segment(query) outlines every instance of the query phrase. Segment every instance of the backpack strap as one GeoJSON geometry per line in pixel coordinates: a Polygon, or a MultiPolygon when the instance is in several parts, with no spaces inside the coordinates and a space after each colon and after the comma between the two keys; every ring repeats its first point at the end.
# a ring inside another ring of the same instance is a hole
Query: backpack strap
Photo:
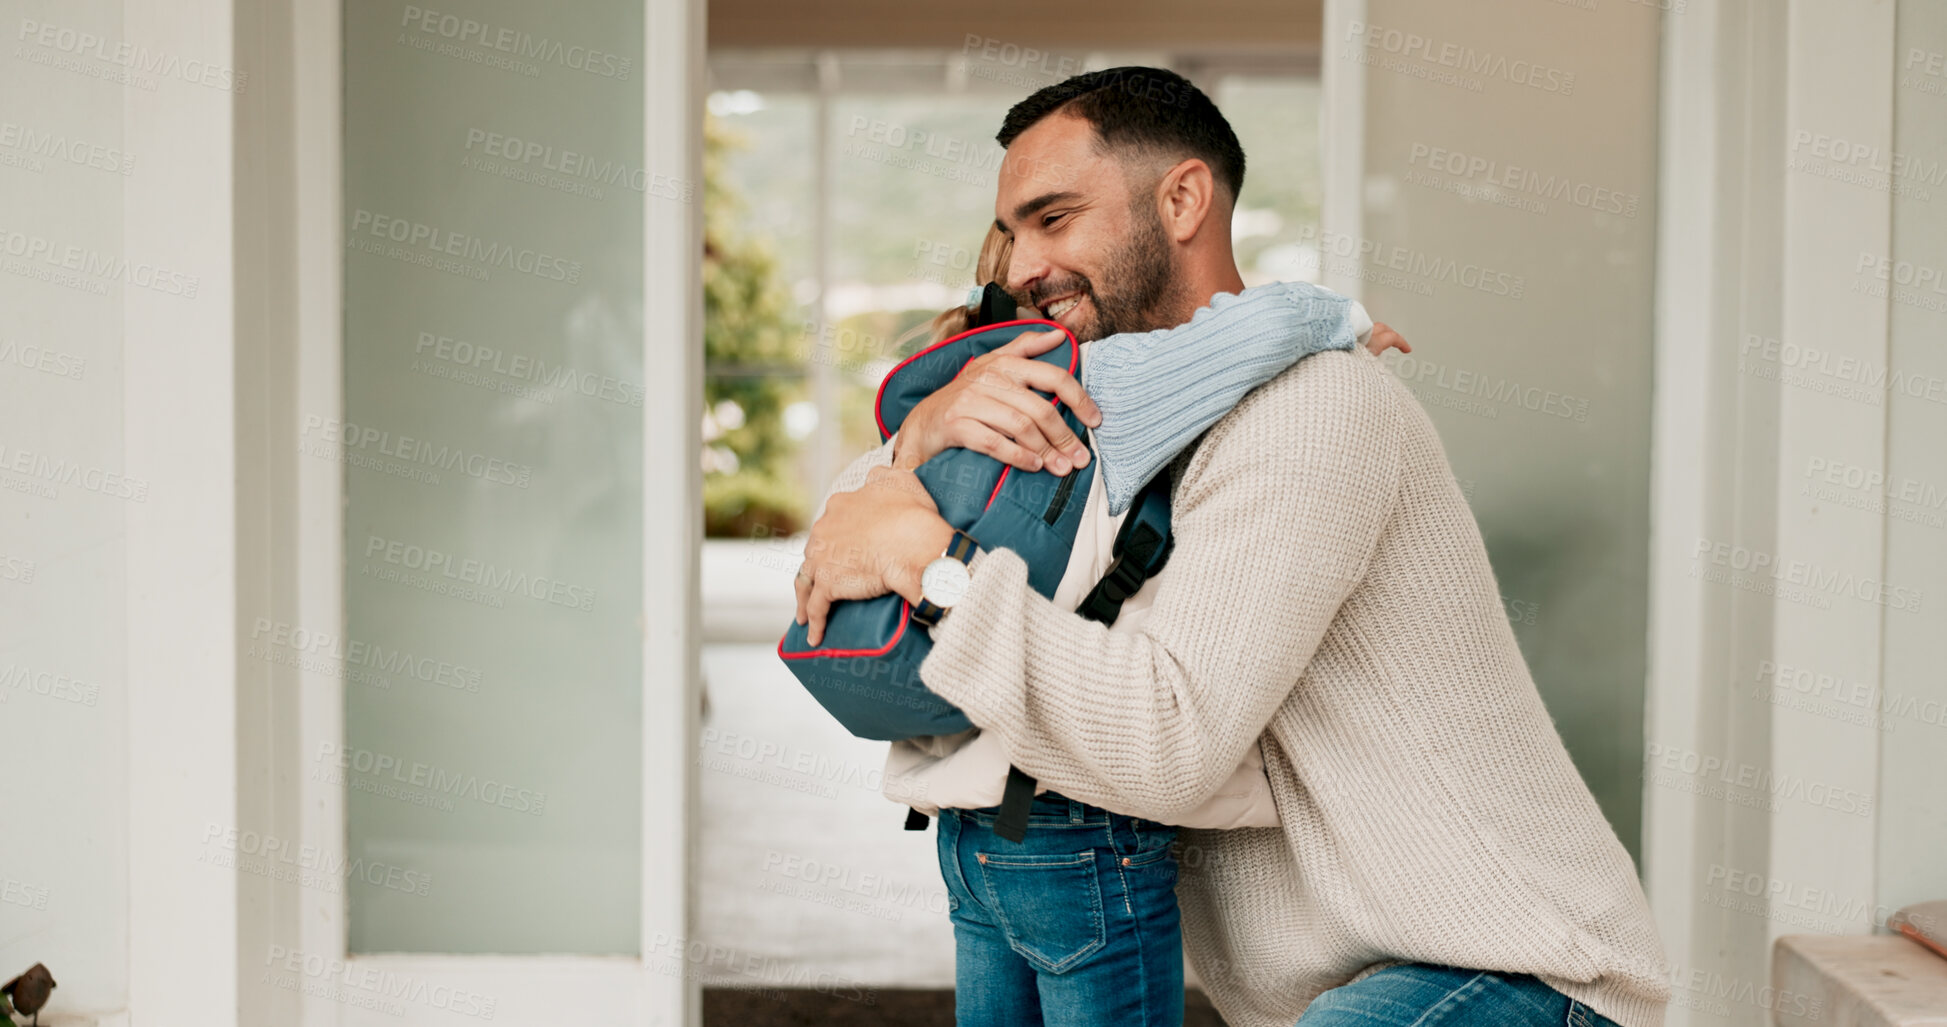
{"type": "Polygon", "coordinates": [[[924,831],[928,826],[931,818],[914,808],[909,807],[904,826],[904,830],[911,831],[924,831]]]}
{"type": "Polygon", "coordinates": [[[1169,523],[1169,477],[1166,469],[1154,477],[1143,487],[1120,529],[1113,545],[1113,560],[1107,572],[1076,609],[1080,615],[1104,624],[1113,624],[1119,615],[1123,603],[1164,567],[1173,551],[1174,540],[1169,523]]]}
{"type": "Polygon", "coordinates": [[[984,286],[975,314],[974,323],[976,327],[986,326],[1016,320],[1018,316],[1018,305],[1014,298],[996,283],[990,282],[984,286]]]}
{"type": "MultiPolygon", "coordinates": [[[[1167,469],[1159,473],[1144,486],[1118,532],[1112,548],[1114,559],[1108,571],[1076,609],[1081,616],[1105,624],[1114,624],[1125,601],[1139,591],[1145,582],[1163,569],[1174,547],[1169,520],[1170,481],[1167,469]]],[[[997,836],[1017,843],[1023,840],[1037,781],[1012,764],[994,829],[997,836]]]]}
{"type": "Polygon", "coordinates": [[[1036,780],[1015,766],[1010,765],[1003,796],[994,826],[995,834],[1004,839],[1018,843],[1024,840],[1027,823],[1035,792],[1036,780]]]}

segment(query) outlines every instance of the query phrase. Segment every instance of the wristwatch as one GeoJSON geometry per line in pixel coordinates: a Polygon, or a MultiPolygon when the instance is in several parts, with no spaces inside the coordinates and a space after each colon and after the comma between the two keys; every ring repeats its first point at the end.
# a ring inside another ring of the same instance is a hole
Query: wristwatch
{"type": "Polygon", "coordinates": [[[929,628],[936,626],[942,616],[964,596],[971,582],[968,568],[979,544],[964,531],[955,530],[942,555],[929,562],[922,572],[921,585],[922,599],[912,610],[912,619],[929,628]]]}

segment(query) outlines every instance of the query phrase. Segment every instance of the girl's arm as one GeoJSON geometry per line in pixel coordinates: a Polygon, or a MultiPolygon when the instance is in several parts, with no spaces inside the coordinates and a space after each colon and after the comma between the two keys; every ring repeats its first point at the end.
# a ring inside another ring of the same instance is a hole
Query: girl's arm
{"type": "MultiPolygon", "coordinates": [[[[1102,423],[1094,432],[1094,448],[1101,461],[1111,514],[1120,514],[1154,475],[1253,389],[1279,375],[1303,357],[1329,349],[1349,350],[1372,337],[1374,325],[1362,306],[1351,299],[1309,283],[1276,283],[1244,289],[1240,294],[1220,293],[1182,325],[1157,331],[1110,336],[1090,344],[1082,370],[1082,386],[1102,412],[1102,423]]],[[[1387,344],[1398,336],[1387,329],[1387,344]]]]}

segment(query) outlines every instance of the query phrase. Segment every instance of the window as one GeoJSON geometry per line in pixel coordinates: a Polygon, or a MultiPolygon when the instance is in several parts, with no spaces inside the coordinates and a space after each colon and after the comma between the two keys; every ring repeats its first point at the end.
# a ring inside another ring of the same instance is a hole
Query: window
{"type": "MultiPolygon", "coordinates": [[[[706,312],[713,346],[706,368],[706,522],[713,537],[759,537],[800,532],[823,490],[845,463],[879,442],[870,407],[883,373],[924,339],[899,344],[902,336],[968,295],[978,248],[990,219],[1001,150],[992,138],[1008,108],[1034,89],[1057,81],[1070,68],[1160,62],[1155,55],[1096,55],[1053,70],[1008,68],[1002,75],[952,53],[865,52],[846,54],[720,54],[712,57],[708,236],[725,248],[716,266],[741,283],[714,293],[706,312]]],[[[1248,283],[1317,278],[1316,238],[1319,203],[1318,82],[1305,68],[1238,70],[1202,65],[1180,69],[1202,84],[1232,121],[1250,160],[1235,224],[1239,264],[1248,283]]]]}

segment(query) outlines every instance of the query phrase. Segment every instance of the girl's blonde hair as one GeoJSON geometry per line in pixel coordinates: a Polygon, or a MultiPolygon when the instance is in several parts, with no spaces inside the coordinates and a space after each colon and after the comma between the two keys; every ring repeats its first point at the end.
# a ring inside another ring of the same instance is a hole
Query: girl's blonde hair
{"type": "MultiPolygon", "coordinates": [[[[977,304],[964,304],[944,311],[930,320],[901,335],[894,345],[894,352],[903,352],[907,344],[917,338],[925,338],[928,345],[939,342],[972,328],[977,304]]],[[[983,287],[990,283],[1006,281],[1013,240],[991,224],[977,259],[975,271],[975,287],[983,287]]]]}

